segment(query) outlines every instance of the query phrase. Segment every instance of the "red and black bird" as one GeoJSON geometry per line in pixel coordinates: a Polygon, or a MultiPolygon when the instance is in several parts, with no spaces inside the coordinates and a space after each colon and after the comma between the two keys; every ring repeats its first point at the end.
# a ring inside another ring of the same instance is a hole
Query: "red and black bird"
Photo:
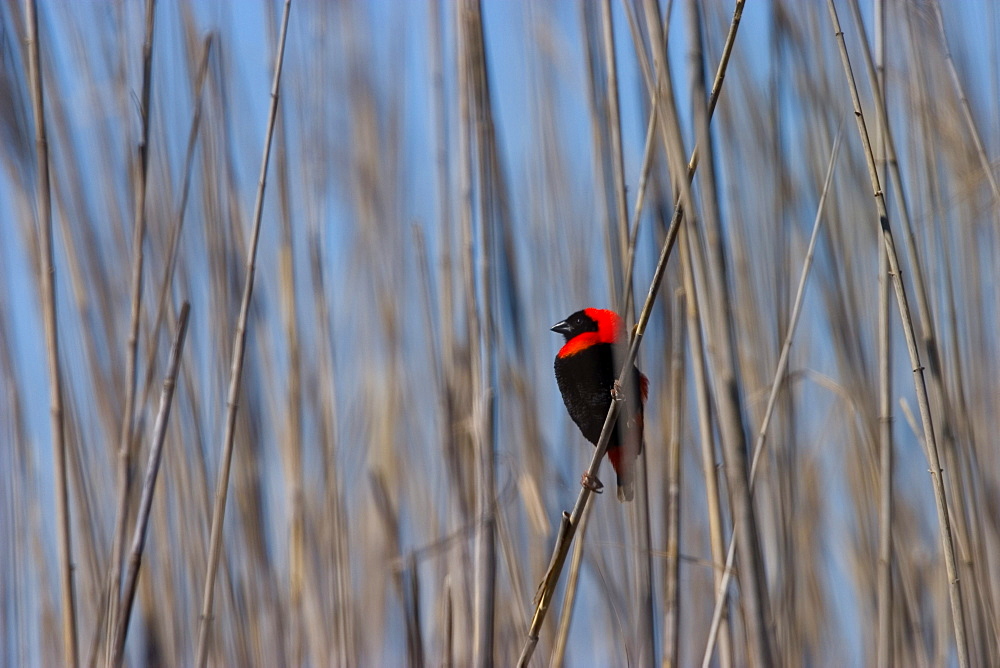
{"type": "MultiPolygon", "coordinates": [[[[627,337],[622,319],[613,311],[586,307],[554,325],[550,330],[564,335],[566,342],[556,356],[554,366],[557,382],[569,414],[586,438],[596,446],[609,410],[618,373],[627,353],[627,337]]],[[[628,386],[623,388],[624,404],[607,446],[607,454],[617,474],[619,501],[633,500],[635,462],[643,447],[643,408],[648,392],[648,379],[634,365],[628,386]]],[[[600,481],[591,481],[596,488],[600,488],[600,481]]]]}

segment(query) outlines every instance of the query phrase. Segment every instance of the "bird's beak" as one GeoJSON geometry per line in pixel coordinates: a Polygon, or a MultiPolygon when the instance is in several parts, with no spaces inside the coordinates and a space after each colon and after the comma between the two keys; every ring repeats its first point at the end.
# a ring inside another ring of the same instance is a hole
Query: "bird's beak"
{"type": "Polygon", "coordinates": [[[557,323],[551,327],[551,331],[562,334],[567,336],[571,333],[571,329],[569,324],[565,320],[557,323]]]}

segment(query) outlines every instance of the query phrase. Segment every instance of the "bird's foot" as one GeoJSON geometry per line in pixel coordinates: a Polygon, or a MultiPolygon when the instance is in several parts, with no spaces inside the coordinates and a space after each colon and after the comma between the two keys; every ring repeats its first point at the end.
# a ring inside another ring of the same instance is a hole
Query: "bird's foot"
{"type": "Polygon", "coordinates": [[[603,492],[604,485],[597,477],[590,474],[589,471],[585,471],[581,478],[581,485],[592,492],[598,494],[603,492]]]}
{"type": "Polygon", "coordinates": [[[618,402],[622,402],[625,398],[620,380],[616,379],[612,387],[611,391],[611,395],[614,401],[618,402]]]}

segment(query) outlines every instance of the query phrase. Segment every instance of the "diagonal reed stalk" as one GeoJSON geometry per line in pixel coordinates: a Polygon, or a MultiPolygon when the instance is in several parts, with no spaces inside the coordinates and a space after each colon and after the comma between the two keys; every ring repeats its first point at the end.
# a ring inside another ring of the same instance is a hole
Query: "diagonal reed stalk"
{"type": "Polygon", "coordinates": [[[164,317],[179,253],[179,245],[186,218],[193,170],[194,155],[200,131],[203,111],[202,94],[208,69],[209,59],[215,39],[214,33],[210,33],[204,38],[196,78],[194,96],[194,107],[189,128],[184,160],[184,174],[177,214],[177,224],[172,226],[167,247],[166,259],[161,275],[155,313],[150,332],[146,360],[146,374],[142,385],[143,389],[141,405],[144,405],[153,383],[155,365],[153,361],[164,317]]]}
{"type": "MultiPolygon", "coordinates": [[[[646,186],[651,168],[658,107],[655,103],[651,105],[639,182],[632,220],[628,256],[626,261],[625,296],[623,301],[627,313],[631,314],[633,293],[631,288],[639,223],[645,202],[646,186]]],[[[724,44],[708,104],[709,116],[713,114],[719,98],[742,15],[744,0],[737,0],[732,19],[724,44]]],[[[633,41],[650,96],[655,101],[653,78],[648,61],[642,48],[642,42],[636,17],[628,3],[623,3],[633,41]]],[[[564,596],[563,616],[571,618],[579,572],[579,567],[571,569],[564,596]]],[[[672,246],[678,232],[683,209],[679,201],[675,208],[665,242],[672,246]]],[[[570,619],[561,619],[554,654],[558,658],[563,650],[568,632],[570,619]]],[[[698,163],[698,152],[696,147],[689,159],[687,167],[687,178],[692,180],[698,163]]],[[[573,563],[578,565],[582,560],[582,542],[574,550],[573,563]]],[[[579,528],[581,535],[585,535],[587,523],[585,514],[581,520],[579,528]]],[[[669,16],[667,12],[661,24],[665,30],[669,16]]],[[[711,493],[712,498],[718,499],[717,493],[711,493]]]]}
{"type": "MultiPolygon", "coordinates": [[[[618,65],[615,44],[611,0],[604,0],[600,3],[599,32],[600,47],[593,46],[603,54],[606,81],[604,87],[604,114],[600,115],[605,121],[601,134],[607,137],[608,145],[601,161],[605,166],[603,171],[613,205],[610,209],[607,250],[611,269],[612,302],[628,326],[634,321],[632,283],[624,280],[629,257],[634,257],[634,249],[629,246],[630,239],[627,195],[624,172],[624,162],[619,95],[618,65]]],[[[648,478],[644,459],[639,462],[636,474],[636,499],[629,512],[636,549],[632,550],[631,576],[634,601],[628,610],[633,650],[639,663],[650,663],[656,654],[654,624],[656,612],[652,586],[651,527],[649,519],[649,501],[648,478]]],[[[597,42],[599,37],[595,34],[592,41],[597,42]]],[[[568,631],[569,620],[563,627],[568,631]]]]}
{"type": "Polygon", "coordinates": [[[67,469],[67,459],[63,412],[63,389],[59,353],[53,242],[48,139],[46,133],[44,96],[40,55],[36,0],[25,0],[26,35],[31,99],[35,128],[37,234],[42,308],[48,373],[51,440],[52,444],[58,553],[62,606],[61,610],[63,659],[65,665],[74,668],[78,665],[76,605],[73,577],[73,565],[67,469]]]}
{"type": "Polygon", "coordinates": [[[1000,188],[991,163],[973,115],[972,110],[953,59],[947,38],[940,0],[933,0],[933,5],[947,64],[950,75],[961,105],[963,116],[973,141],[977,156],[990,186],[998,212],[997,217],[1000,223],[1000,188]]]}
{"type": "MultiPolygon", "coordinates": [[[[777,397],[786,377],[791,346],[800,315],[805,292],[805,288],[811,267],[827,197],[830,187],[841,140],[840,130],[834,142],[819,202],[791,313],[788,327],[779,357],[764,413],[753,450],[749,481],[750,492],[752,496],[757,469],[764,449],[771,418],[776,404],[777,397]]],[[[727,553],[725,567],[721,581],[718,585],[716,600],[702,664],[703,668],[707,668],[710,663],[723,614],[729,584],[732,577],[737,538],[737,534],[734,529],[727,553]]]]}
{"type": "Polygon", "coordinates": [[[137,587],[138,577],[145,545],[150,513],[163,449],[176,381],[187,330],[191,303],[184,301],[179,316],[177,333],[171,348],[161,394],[159,408],[154,425],[152,441],[145,475],[141,492],[140,503],[123,586],[120,611],[111,654],[113,666],[120,666],[123,660],[126,637],[137,587]]]}
{"type": "MultiPolygon", "coordinates": [[[[518,666],[527,666],[538,642],[540,630],[546,616],[567,555],[585,508],[589,502],[592,492],[587,486],[581,484],[581,490],[571,513],[563,512],[557,537],[546,573],[538,588],[535,607],[528,633],[518,661],[518,666]]],[[[684,209],[678,201],[642,308],[640,312],[618,380],[624,388],[626,376],[633,365],[666,268],[666,264],[677,237],[684,209]]],[[[720,61],[708,106],[709,116],[715,107],[742,15],[744,0],[737,0],[733,18],[720,61]]],[[[620,411],[620,398],[612,402],[586,476],[590,478],[595,477],[601,461],[606,451],[609,438],[620,411]]],[[[688,183],[696,170],[698,153],[696,147],[687,164],[686,174],[688,183]]]]}
{"type": "MultiPolygon", "coordinates": [[[[912,369],[918,406],[921,418],[925,451],[929,465],[947,576],[953,626],[959,667],[967,668],[969,661],[961,587],[958,575],[951,522],[939,453],[931,415],[924,370],[921,363],[913,323],[882,189],[844,37],[833,0],[828,0],[830,18],[839,47],[845,76],[849,89],[876,205],[881,237],[884,244],[912,369]]],[[[914,274],[919,273],[920,268],[916,266],[914,274]]]]}
{"type": "Polygon", "coordinates": [[[270,103],[250,237],[247,253],[245,278],[239,316],[235,333],[230,381],[227,396],[227,408],[225,430],[222,444],[212,517],[208,559],[199,626],[196,665],[203,668],[207,662],[208,646],[213,612],[214,588],[222,542],[222,531],[228,492],[229,477],[233,454],[238,402],[245,353],[247,326],[255,272],[257,247],[260,233],[267,173],[278,105],[279,91],[291,0],[285,0],[284,5],[270,96],[270,103]]]}
{"type": "Polygon", "coordinates": [[[132,247],[133,255],[131,282],[131,312],[126,355],[125,400],[119,437],[117,460],[117,495],[115,528],[108,581],[108,606],[106,639],[106,666],[113,665],[114,642],[120,604],[122,564],[124,557],[132,467],[133,418],[135,410],[138,346],[143,284],[144,250],[146,219],[146,205],[149,143],[152,51],[155,14],[155,0],[147,0],[146,7],[145,34],[142,50],[143,73],[141,99],[139,109],[141,121],[141,135],[136,154],[134,177],[134,199],[132,247]]]}

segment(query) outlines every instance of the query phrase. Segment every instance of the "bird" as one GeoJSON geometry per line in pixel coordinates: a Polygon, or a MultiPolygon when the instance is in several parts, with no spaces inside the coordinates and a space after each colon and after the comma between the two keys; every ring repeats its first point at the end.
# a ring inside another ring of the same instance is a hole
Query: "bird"
{"type": "MultiPolygon", "coordinates": [[[[569,415],[587,440],[596,447],[615,392],[624,394],[624,404],[607,446],[607,454],[617,475],[617,495],[620,502],[631,501],[634,497],[635,462],[643,448],[644,406],[648,393],[648,379],[634,364],[626,388],[618,387],[618,374],[627,353],[627,339],[622,318],[612,310],[586,307],[552,326],[551,331],[564,335],[566,341],[555,357],[554,366],[556,380],[569,415]]],[[[584,473],[582,484],[596,492],[601,491],[603,484],[584,473]]]]}

